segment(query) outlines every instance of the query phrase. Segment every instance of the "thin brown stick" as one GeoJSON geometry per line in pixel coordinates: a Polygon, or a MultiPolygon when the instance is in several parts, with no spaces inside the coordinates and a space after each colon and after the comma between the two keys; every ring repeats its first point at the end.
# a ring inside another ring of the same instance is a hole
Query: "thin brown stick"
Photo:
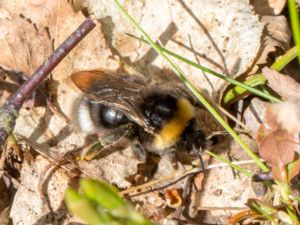
{"type": "MultiPolygon", "coordinates": [[[[130,195],[131,197],[134,195],[140,195],[155,191],[162,189],[166,186],[170,186],[170,184],[168,184],[155,188],[153,188],[153,186],[170,180],[174,180],[170,183],[172,184],[190,175],[196,174],[197,173],[202,172],[202,168],[193,168],[185,171],[175,172],[168,176],[153,180],[146,183],[135,186],[122,191],[120,191],[120,194],[124,196],[125,195],[130,195]],[[130,194],[146,188],[151,188],[150,191],[140,192],[136,194],[130,194]]],[[[223,167],[227,167],[231,166],[226,163],[219,163],[217,164],[213,164],[204,169],[207,170],[223,167]]],[[[237,165],[239,165],[252,164],[256,162],[253,160],[245,160],[241,161],[237,161],[231,162],[232,164],[237,165]]]]}
{"type": "Polygon", "coordinates": [[[48,75],[67,54],[88,34],[96,25],[91,18],[87,18],[48,58],[32,75],[11,97],[0,110],[0,153],[8,136],[12,131],[15,125],[16,118],[18,117],[18,113],[24,102],[36,89],[48,75]]]}

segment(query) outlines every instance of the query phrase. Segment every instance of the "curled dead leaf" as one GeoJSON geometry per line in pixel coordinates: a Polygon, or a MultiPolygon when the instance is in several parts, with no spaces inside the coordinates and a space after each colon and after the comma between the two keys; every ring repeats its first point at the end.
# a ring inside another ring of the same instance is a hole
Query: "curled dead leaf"
{"type": "Polygon", "coordinates": [[[166,201],[167,205],[172,208],[177,208],[181,206],[182,202],[181,194],[180,193],[178,189],[172,188],[173,189],[169,189],[165,190],[165,196],[164,194],[166,201]]]}

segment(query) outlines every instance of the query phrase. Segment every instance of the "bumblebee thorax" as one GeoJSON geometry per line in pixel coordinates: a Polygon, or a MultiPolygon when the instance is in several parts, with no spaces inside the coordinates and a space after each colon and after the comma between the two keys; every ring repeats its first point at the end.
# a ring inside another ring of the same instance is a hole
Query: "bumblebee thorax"
{"type": "Polygon", "coordinates": [[[190,102],[185,98],[181,97],[177,97],[170,95],[155,95],[149,97],[145,99],[145,103],[142,107],[142,111],[147,122],[150,126],[154,128],[156,134],[153,141],[153,148],[157,150],[161,150],[172,147],[178,140],[195,115],[194,108],[190,102]]]}

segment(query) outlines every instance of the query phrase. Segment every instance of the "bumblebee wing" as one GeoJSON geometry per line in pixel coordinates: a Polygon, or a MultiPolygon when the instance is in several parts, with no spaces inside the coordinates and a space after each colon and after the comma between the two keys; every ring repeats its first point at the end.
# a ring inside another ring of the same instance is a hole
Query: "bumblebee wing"
{"type": "Polygon", "coordinates": [[[143,101],[142,97],[141,92],[147,88],[147,82],[139,77],[135,77],[130,75],[124,74],[116,74],[112,72],[107,71],[95,70],[89,71],[82,71],[76,72],[71,75],[71,78],[75,85],[85,93],[92,101],[116,108],[120,110],[131,119],[138,124],[146,128],[147,128],[146,124],[140,111],[138,106],[143,101]]]}

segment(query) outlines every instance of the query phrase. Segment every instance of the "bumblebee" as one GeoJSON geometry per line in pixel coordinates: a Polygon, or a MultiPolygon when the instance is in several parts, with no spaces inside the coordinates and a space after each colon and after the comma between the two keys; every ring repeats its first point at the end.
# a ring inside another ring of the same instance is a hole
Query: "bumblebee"
{"type": "Polygon", "coordinates": [[[202,106],[198,104],[192,96],[186,89],[181,82],[164,80],[152,77],[142,74],[137,74],[133,75],[101,70],[78,71],[71,75],[71,80],[84,94],[81,100],[75,106],[77,110],[75,116],[82,131],[92,134],[98,134],[99,139],[102,146],[111,147],[117,144],[122,140],[131,140],[133,149],[139,152],[151,152],[162,154],[167,151],[175,149],[179,149],[188,152],[201,150],[209,145],[212,141],[206,137],[211,136],[211,131],[216,129],[211,116],[202,106]]]}

